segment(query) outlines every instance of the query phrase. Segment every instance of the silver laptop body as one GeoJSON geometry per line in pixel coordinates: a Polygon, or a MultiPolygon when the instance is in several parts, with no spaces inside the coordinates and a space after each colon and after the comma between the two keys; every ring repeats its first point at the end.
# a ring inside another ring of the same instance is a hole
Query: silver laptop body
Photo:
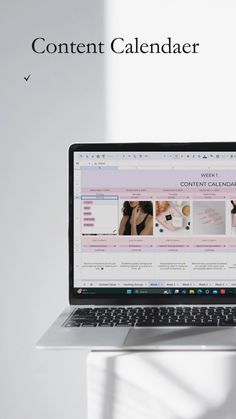
{"type": "Polygon", "coordinates": [[[234,350],[236,346],[236,335],[234,323],[234,310],[236,298],[236,265],[235,260],[236,238],[236,143],[87,143],[73,144],[69,150],[69,305],[50,327],[37,343],[37,349],[66,349],[83,348],[101,350],[234,350]],[[207,313],[225,311],[224,323],[217,317],[217,325],[210,326],[200,323],[201,316],[193,314],[193,320],[197,319],[196,325],[183,324],[176,326],[167,317],[168,324],[146,326],[133,322],[132,326],[119,322],[111,327],[98,322],[94,327],[73,323],[73,315],[79,309],[96,309],[113,312],[120,309],[147,310],[154,308],[173,313],[178,321],[178,312],[187,309],[194,313],[207,306],[207,313]]]}

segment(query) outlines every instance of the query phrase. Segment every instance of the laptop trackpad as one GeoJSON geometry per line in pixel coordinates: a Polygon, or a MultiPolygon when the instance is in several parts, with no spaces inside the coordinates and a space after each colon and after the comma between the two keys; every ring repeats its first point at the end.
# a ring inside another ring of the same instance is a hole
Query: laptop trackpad
{"type": "Polygon", "coordinates": [[[221,327],[217,328],[211,327],[169,327],[167,328],[135,328],[131,329],[124,343],[124,347],[136,349],[149,350],[195,350],[205,350],[209,349],[222,350],[236,350],[236,328],[232,327],[221,327]]]}

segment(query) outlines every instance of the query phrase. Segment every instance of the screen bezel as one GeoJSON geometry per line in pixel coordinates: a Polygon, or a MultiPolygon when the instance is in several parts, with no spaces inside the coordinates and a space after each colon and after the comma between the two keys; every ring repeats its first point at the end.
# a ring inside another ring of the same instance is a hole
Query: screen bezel
{"type": "Polygon", "coordinates": [[[203,295],[199,296],[195,295],[153,295],[116,295],[112,294],[86,295],[81,294],[77,295],[74,288],[74,201],[74,152],[236,152],[236,142],[216,142],[172,143],[156,143],[152,142],[126,143],[93,143],[76,143],[71,145],[69,149],[69,303],[72,305],[84,305],[88,304],[97,305],[146,305],[187,304],[236,304],[236,296],[228,295],[221,296],[203,295]]]}

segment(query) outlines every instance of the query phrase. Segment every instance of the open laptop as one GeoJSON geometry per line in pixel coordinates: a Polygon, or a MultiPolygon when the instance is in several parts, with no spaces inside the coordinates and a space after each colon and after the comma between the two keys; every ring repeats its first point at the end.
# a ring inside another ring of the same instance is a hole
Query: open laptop
{"type": "Polygon", "coordinates": [[[84,143],[72,145],[69,150],[69,305],[39,341],[36,347],[45,348],[144,349],[221,349],[228,350],[236,348],[236,200],[236,143],[119,143],[84,143]]]}

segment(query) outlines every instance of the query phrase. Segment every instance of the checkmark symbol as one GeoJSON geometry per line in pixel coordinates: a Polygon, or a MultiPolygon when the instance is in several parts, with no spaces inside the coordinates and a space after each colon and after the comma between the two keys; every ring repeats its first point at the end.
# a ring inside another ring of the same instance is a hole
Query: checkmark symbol
{"type": "Polygon", "coordinates": [[[27,82],[29,79],[31,75],[30,73],[27,77],[24,77],[25,81],[27,82]]]}

